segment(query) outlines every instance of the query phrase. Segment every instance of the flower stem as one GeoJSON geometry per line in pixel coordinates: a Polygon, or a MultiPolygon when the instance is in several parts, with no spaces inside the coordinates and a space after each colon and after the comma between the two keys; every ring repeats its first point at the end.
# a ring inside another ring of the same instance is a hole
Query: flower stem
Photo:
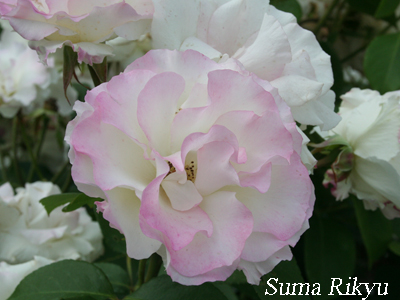
{"type": "Polygon", "coordinates": [[[131,262],[131,258],[127,255],[126,256],[126,264],[129,277],[130,282],[130,286],[133,286],[133,275],[131,262]]]}
{"type": "Polygon", "coordinates": [[[14,169],[16,176],[17,177],[19,181],[21,186],[24,186],[25,183],[22,175],[20,167],[18,162],[17,153],[17,149],[18,129],[18,118],[16,117],[15,116],[13,120],[12,133],[12,143],[13,161],[14,169]]]}
{"type": "Polygon", "coordinates": [[[144,282],[145,272],[147,259],[143,259],[139,261],[138,275],[138,279],[136,284],[133,289],[133,291],[135,291],[141,287],[141,286],[144,282]]]}
{"type": "Polygon", "coordinates": [[[159,272],[160,268],[162,264],[162,260],[160,256],[158,254],[154,253],[153,253],[151,257],[149,259],[149,265],[145,278],[144,283],[148,282],[149,281],[153,278],[157,276],[159,272]]]}
{"type": "MultiPolygon", "coordinates": [[[[18,119],[21,124],[21,127],[20,125],[21,130],[22,138],[27,149],[29,155],[31,159],[31,162],[34,168],[40,179],[40,180],[45,181],[45,179],[43,175],[38,167],[37,162],[35,157],[30,143],[26,134],[24,125],[22,122],[22,117],[19,113],[18,118],[18,119]]],[[[29,180],[26,181],[29,182],[29,180]]]]}
{"type": "MultiPolygon", "coordinates": [[[[42,129],[40,133],[39,141],[35,148],[34,153],[35,161],[37,162],[39,158],[40,153],[46,134],[48,126],[49,120],[50,119],[46,116],[43,116],[43,125],[42,129]]],[[[30,168],[29,173],[27,178],[27,182],[30,182],[32,179],[34,171],[34,164],[32,164],[30,168]]]]}

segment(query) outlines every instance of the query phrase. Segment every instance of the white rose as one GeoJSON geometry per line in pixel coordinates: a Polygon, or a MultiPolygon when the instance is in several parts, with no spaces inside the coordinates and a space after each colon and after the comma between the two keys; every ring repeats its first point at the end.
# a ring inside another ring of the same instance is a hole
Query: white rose
{"type": "Polygon", "coordinates": [[[36,254],[53,260],[66,259],[79,259],[92,261],[101,255],[103,251],[101,230],[97,222],[93,222],[87,212],[83,208],[67,213],[63,213],[60,207],[51,212],[49,216],[40,201],[44,197],[60,193],[59,187],[48,182],[38,182],[31,184],[26,184],[25,188],[18,188],[15,196],[8,182],[0,187],[0,260],[15,264],[32,260],[36,254]]]}

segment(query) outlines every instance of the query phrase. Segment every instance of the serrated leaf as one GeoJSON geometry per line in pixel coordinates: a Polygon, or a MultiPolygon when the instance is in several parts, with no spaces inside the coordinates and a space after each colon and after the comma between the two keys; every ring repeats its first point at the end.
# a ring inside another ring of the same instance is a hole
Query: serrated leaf
{"type": "Polygon", "coordinates": [[[304,235],[305,243],[304,253],[306,274],[310,283],[321,283],[321,295],[317,298],[324,299],[335,298],[332,296],[328,296],[330,287],[332,282],[332,278],[341,278],[343,281],[342,288],[348,282],[348,278],[353,275],[356,261],[356,249],[354,237],[348,228],[339,223],[329,219],[324,219],[314,216],[310,221],[310,227],[304,235]]]}
{"type": "Polygon", "coordinates": [[[90,297],[97,300],[116,299],[111,284],[103,272],[98,268],[92,264],[82,261],[64,260],[43,267],[30,274],[22,280],[8,300],[46,300],[73,299],[91,299],[87,297],[90,297]]]}
{"type": "Polygon", "coordinates": [[[92,208],[94,207],[94,203],[97,201],[101,201],[104,199],[97,198],[93,198],[88,196],[84,194],[81,194],[73,200],[66,206],[61,210],[64,212],[68,212],[73,211],[85,205],[87,205],[92,208]]]}
{"type": "MultiPolygon", "coordinates": [[[[304,280],[302,276],[299,268],[294,257],[291,261],[283,261],[278,264],[271,272],[263,276],[261,281],[259,285],[253,287],[260,299],[278,300],[282,299],[284,300],[289,298],[285,295],[280,295],[279,283],[283,283],[285,287],[282,292],[285,293],[287,284],[296,283],[304,283],[304,280]],[[270,286],[271,285],[275,286],[276,291],[270,286]],[[267,287],[269,294],[266,294],[267,287]]],[[[300,286],[297,286],[296,299],[306,300],[310,300],[310,297],[308,295],[304,295],[304,289],[302,295],[299,295],[300,286]]],[[[311,285],[309,290],[311,295],[312,288],[311,285]]],[[[289,292],[292,293],[294,288],[292,287],[289,292]]]]}
{"type": "Polygon", "coordinates": [[[371,267],[373,263],[379,259],[386,251],[389,243],[392,239],[392,225],[390,221],[384,217],[380,210],[373,211],[365,210],[363,203],[355,197],[351,196],[355,210],[356,214],[357,220],[363,241],[366,248],[369,260],[369,266],[371,267]]]}
{"type": "Polygon", "coordinates": [[[291,13],[299,20],[302,18],[302,9],[300,5],[297,0],[271,0],[270,3],[270,4],[274,6],[278,9],[283,11],[291,13]]]}
{"type": "Polygon", "coordinates": [[[45,208],[48,214],[49,214],[56,208],[70,202],[74,201],[77,197],[81,195],[81,193],[64,193],[62,194],[52,195],[44,198],[40,200],[40,202],[45,208]]]}
{"type": "Polygon", "coordinates": [[[133,300],[137,299],[148,300],[188,300],[186,299],[195,300],[228,300],[220,290],[211,283],[205,283],[199,286],[184,286],[172,281],[170,277],[166,275],[155,278],[141,286],[139,289],[132,294],[123,299],[126,300],[133,300]]]}
{"type": "Polygon", "coordinates": [[[367,48],[364,61],[364,67],[366,76],[370,83],[372,88],[379,91],[382,95],[387,92],[400,89],[400,32],[397,33],[376,37],[367,48]]]}
{"type": "Polygon", "coordinates": [[[78,62],[77,61],[77,53],[69,46],[64,46],[63,53],[63,84],[64,94],[69,103],[69,101],[67,95],[67,89],[69,85],[71,82],[73,75],[75,71],[75,68],[78,62]]]}
{"type": "Polygon", "coordinates": [[[400,3],[400,0],[381,0],[377,9],[375,13],[375,18],[381,18],[389,16],[393,14],[400,3]]]}

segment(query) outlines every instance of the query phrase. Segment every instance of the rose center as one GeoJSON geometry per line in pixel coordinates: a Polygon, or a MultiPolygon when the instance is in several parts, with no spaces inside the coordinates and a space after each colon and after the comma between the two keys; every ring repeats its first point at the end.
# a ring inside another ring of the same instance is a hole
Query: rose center
{"type": "MultiPolygon", "coordinates": [[[[187,175],[187,180],[194,182],[196,178],[197,169],[197,165],[195,161],[193,159],[192,161],[188,161],[185,166],[185,170],[187,175]]],[[[167,175],[166,176],[176,172],[176,170],[174,166],[173,166],[171,162],[168,162],[170,169],[167,175]]]]}

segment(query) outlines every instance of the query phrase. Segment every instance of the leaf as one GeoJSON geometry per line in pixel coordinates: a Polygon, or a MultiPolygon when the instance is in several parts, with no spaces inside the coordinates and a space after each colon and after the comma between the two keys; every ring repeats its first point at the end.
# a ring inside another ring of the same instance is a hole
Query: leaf
{"type": "Polygon", "coordinates": [[[107,245],[110,248],[114,251],[120,253],[126,253],[126,244],[124,235],[122,235],[119,231],[115,229],[110,227],[110,223],[106,220],[103,217],[102,213],[96,213],[96,218],[99,224],[104,237],[104,241],[107,245]]]}
{"type": "Polygon", "coordinates": [[[205,283],[199,286],[184,286],[172,281],[168,275],[164,275],[155,278],[144,284],[136,291],[123,300],[133,300],[137,299],[146,300],[202,300],[206,299],[209,300],[228,300],[220,290],[211,283],[205,283]]]}
{"type": "Polygon", "coordinates": [[[350,230],[336,221],[319,218],[315,216],[310,221],[310,229],[306,232],[304,237],[305,241],[305,270],[310,283],[321,283],[321,295],[317,299],[326,299],[335,297],[329,296],[332,278],[339,278],[343,280],[342,287],[348,282],[348,278],[353,275],[355,269],[356,259],[356,248],[354,238],[350,230]]]}
{"type": "Polygon", "coordinates": [[[400,89],[400,32],[397,33],[376,37],[367,48],[364,61],[364,67],[366,76],[370,83],[372,88],[379,91],[382,94],[391,91],[400,89]]]}
{"type": "Polygon", "coordinates": [[[92,66],[88,65],[89,69],[94,85],[97,86],[107,81],[107,61],[106,56],[101,64],[93,64],[92,66]]]}
{"type": "Polygon", "coordinates": [[[50,214],[54,209],[67,203],[74,201],[77,197],[81,195],[81,193],[64,193],[62,194],[52,195],[44,198],[40,200],[40,202],[45,208],[48,214],[50,214]]]}
{"type": "MultiPolygon", "coordinates": [[[[270,300],[284,299],[288,299],[287,296],[280,295],[279,283],[284,283],[283,293],[287,292],[286,291],[287,283],[304,283],[304,280],[301,274],[295,258],[290,261],[283,261],[278,264],[271,272],[263,276],[259,286],[253,286],[260,299],[264,299],[268,298],[270,300]],[[268,283],[273,285],[275,287],[276,291],[268,285],[268,283]],[[267,287],[269,295],[266,293],[267,287]],[[273,280],[276,279],[277,281],[273,280]]],[[[303,287],[303,295],[299,295],[299,287],[298,284],[295,291],[296,295],[296,299],[310,300],[310,297],[308,295],[304,295],[305,287],[303,287]]],[[[310,284],[310,295],[312,290],[312,286],[310,284]]],[[[293,293],[293,286],[290,290],[291,293],[293,293]]]]}
{"type": "Polygon", "coordinates": [[[381,18],[389,16],[393,14],[400,3],[400,0],[381,0],[377,9],[375,13],[375,18],[381,18]]]}
{"type": "Polygon", "coordinates": [[[351,196],[355,210],[358,224],[364,244],[366,248],[369,260],[369,268],[376,261],[386,252],[388,245],[392,238],[392,225],[390,221],[385,218],[379,210],[374,211],[366,210],[365,209],[362,201],[353,196],[351,196]]]}
{"type": "Polygon", "coordinates": [[[119,266],[115,264],[109,263],[95,263],[94,265],[99,268],[105,273],[113,287],[114,293],[121,295],[125,295],[129,293],[129,276],[127,272],[122,268],[119,266]]]}
{"type": "Polygon", "coordinates": [[[228,299],[226,300],[238,300],[238,298],[235,293],[235,289],[231,286],[225,282],[213,282],[212,284],[217,288],[218,288],[221,293],[228,299]]]}
{"type": "Polygon", "coordinates": [[[270,4],[274,6],[278,9],[283,11],[291,13],[299,20],[302,18],[302,9],[300,5],[297,0],[271,0],[270,3],[270,4]]]}
{"type": "Polygon", "coordinates": [[[8,300],[41,300],[78,299],[91,299],[87,297],[90,297],[97,300],[116,299],[111,284],[103,272],[98,268],[92,264],[82,261],[64,260],[43,267],[30,274],[22,280],[8,300]]]}
{"type": "Polygon", "coordinates": [[[73,75],[75,71],[75,68],[78,62],[77,61],[77,53],[69,46],[64,46],[63,53],[63,59],[64,57],[63,65],[63,84],[64,94],[69,103],[69,100],[67,96],[67,89],[68,87],[71,82],[73,75]]]}
{"type": "Polygon", "coordinates": [[[93,198],[86,195],[82,193],[83,194],[81,194],[73,200],[66,206],[61,210],[64,212],[68,212],[73,211],[85,205],[87,205],[92,208],[94,207],[94,203],[97,201],[103,201],[103,199],[99,198],[93,198]]]}

